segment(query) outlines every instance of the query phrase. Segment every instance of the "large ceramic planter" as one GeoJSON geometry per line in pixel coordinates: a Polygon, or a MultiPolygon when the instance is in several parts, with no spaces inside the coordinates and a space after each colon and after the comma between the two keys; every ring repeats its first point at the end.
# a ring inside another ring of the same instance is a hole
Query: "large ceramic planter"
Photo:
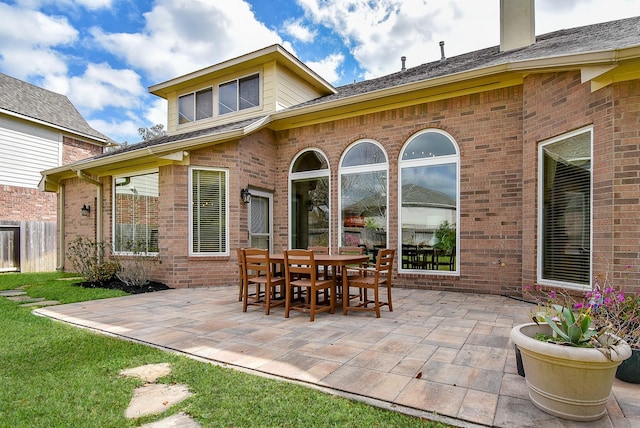
{"type": "Polygon", "coordinates": [[[615,376],[619,379],[631,383],[640,384],[640,349],[633,348],[631,357],[623,361],[618,367],[615,376]]]}
{"type": "Polygon", "coordinates": [[[578,421],[589,421],[596,420],[604,416],[617,366],[631,355],[631,349],[625,341],[621,342],[614,348],[610,359],[597,349],[567,346],[538,341],[534,337],[537,332],[551,334],[551,328],[545,324],[528,323],[516,326],[512,329],[510,337],[521,353],[530,398],[535,406],[545,412],[561,418],[578,421]]]}

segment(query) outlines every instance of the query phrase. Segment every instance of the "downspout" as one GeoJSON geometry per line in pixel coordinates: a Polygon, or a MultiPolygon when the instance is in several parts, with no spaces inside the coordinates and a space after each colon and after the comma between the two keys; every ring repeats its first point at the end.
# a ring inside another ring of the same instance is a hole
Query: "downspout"
{"type": "Polygon", "coordinates": [[[96,186],[97,194],[96,206],[95,210],[96,214],[96,242],[103,242],[103,217],[102,206],[103,186],[101,182],[95,180],[81,170],[77,170],[77,175],[80,180],[87,182],[96,186]]]}
{"type": "Polygon", "coordinates": [[[58,234],[58,266],[56,267],[56,271],[64,271],[65,261],[65,193],[65,184],[58,184],[58,219],[61,219],[58,222],[59,227],[58,234]]]}

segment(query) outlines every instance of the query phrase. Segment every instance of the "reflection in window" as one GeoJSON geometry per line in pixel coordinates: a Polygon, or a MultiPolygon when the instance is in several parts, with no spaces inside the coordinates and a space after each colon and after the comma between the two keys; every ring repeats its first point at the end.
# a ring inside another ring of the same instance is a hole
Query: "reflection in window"
{"type": "Polygon", "coordinates": [[[187,123],[212,117],[213,115],[213,92],[211,87],[200,91],[180,96],[178,100],[178,108],[179,124],[187,123]]]}
{"type": "Polygon", "coordinates": [[[138,254],[158,253],[158,171],[145,174],[114,178],[114,248],[115,252],[130,252],[138,254]]]}
{"type": "Polygon", "coordinates": [[[373,142],[363,141],[353,145],[346,151],[341,162],[340,171],[340,246],[362,246],[370,254],[375,255],[377,248],[387,247],[387,171],[388,167],[386,155],[380,146],[373,142]]]}
{"type": "Polygon", "coordinates": [[[309,150],[299,155],[293,162],[290,175],[291,189],[290,199],[291,203],[291,225],[290,248],[307,248],[311,246],[329,246],[329,223],[330,219],[329,196],[329,175],[328,162],[323,154],[315,150],[309,150]]]}
{"type": "Polygon", "coordinates": [[[191,168],[190,181],[190,201],[192,209],[190,215],[190,228],[191,254],[206,255],[220,255],[228,253],[228,231],[227,222],[228,212],[227,205],[228,193],[227,172],[224,170],[191,168]]]}
{"type": "Polygon", "coordinates": [[[407,271],[450,271],[457,272],[457,247],[458,235],[456,226],[458,222],[458,170],[459,158],[455,144],[447,134],[436,130],[430,130],[416,135],[409,140],[402,151],[399,168],[400,172],[400,220],[401,230],[400,269],[407,271]]]}
{"type": "Polygon", "coordinates": [[[233,80],[219,85],[219,113],[220,115],[258,106],[259,104],[259,74],[233,80]]]}
{"type": "Polygon", "coordinates": [[[574,285],[581,289],[590,284],[591,196],[591,130],[582,130],[540,146],[540,161],[542,165],[542,174],[540,178],[541,192],[541,251],[541,279],[566,285],[574,285]]]}

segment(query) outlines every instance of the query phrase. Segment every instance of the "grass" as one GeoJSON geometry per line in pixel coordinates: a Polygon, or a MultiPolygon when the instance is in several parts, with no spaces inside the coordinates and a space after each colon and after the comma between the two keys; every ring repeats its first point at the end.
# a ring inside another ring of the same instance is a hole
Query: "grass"
{"type": "MultiPolygon", "coordinates": [[[[3,332],[0,337],[0,427],[132,427],[158,420],[181,411],[188,413],[204,427],[313,427],[317,426],[354,427],[447,427],[447,425],[405,415],[327,394],[302,386],[252,375],[202,362],[147,346],[97,334],[35,315],[6,298],[0,298],[0,322],[3,332]],[[132,396],[134,388],[142,385],[143,381],[119,376],[121,370],[146,364],[169,362],[173,371],[158,382],[186,384],[194,395],[159,415],[130,420],[123,416],[132,396]]],[[[124,295],[122,291],[81,288],[73,285],[74,280],[58,280],[68,275],[60,273],[38,274],[0,274],[0,291],[24,286],[29,295],[69,303],[124,295]]]]}

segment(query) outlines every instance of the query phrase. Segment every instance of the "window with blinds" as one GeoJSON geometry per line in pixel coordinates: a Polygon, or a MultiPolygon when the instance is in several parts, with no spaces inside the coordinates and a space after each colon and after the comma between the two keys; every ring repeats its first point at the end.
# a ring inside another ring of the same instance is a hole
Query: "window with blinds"
{"type": "Polygon", "coordinates": [[[190,253],[194,255],[228,255],[228,174],[226,170],[212,169],[200,169],[192,168],[190,176],[190,204],[191,208],[190,223],[190,253]]]}
{"type": "Polygon", "coordinates": [[[540,212],[539,280],[546,282],[585,290],[590,285],[591,271],[591,194],[592,170],[591,166],[592,130],[583,129],[540,146],[539,154],[540,170],[540,212]]]}

